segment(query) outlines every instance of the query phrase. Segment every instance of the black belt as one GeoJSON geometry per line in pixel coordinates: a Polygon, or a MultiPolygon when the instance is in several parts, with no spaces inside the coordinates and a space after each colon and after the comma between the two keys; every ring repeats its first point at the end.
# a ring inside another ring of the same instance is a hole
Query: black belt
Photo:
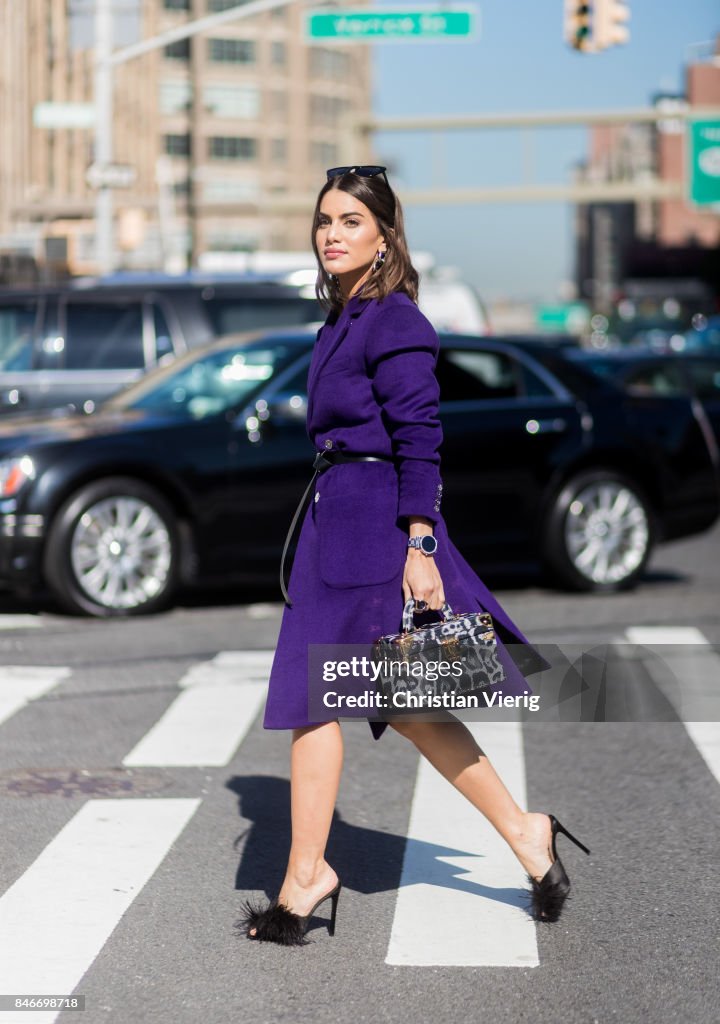
{"type": "Polygon", "coordinates": [[[314,472],[308,485],[298,505],[289,528],[282,553],[280,571],[280,584],[285,603],[289,607],[293,607],[284,582],[284,568],[286,556],[294,533],[316,479],[320,475],[333,465],[354,462],[393,462],[392,458],[367,455],[346,454],[339,450],[318,452],[313,463],[314,472]]]}

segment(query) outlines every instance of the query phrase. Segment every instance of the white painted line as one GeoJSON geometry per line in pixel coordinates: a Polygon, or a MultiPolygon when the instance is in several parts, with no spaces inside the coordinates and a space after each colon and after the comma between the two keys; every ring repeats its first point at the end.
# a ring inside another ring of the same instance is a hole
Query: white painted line
{"type": "MultiPolygon", "coordinates": [[[[529,890],[524,871],[509,847],[484,817],[421,757],[407,835],[408,839],[386,963],[395,965],[436,966],[497,966],[534,967],[539,965],[535,923],[528,914],[520,890],[529,890]]],[[[525,773],[521,723],[473,723],[468,726],[517,802],[525,807],[525,773]]]]}
{"type": "MultiPolygon", "coordinates": [[[[69,821],[18,880],[0,898],[0,989],[6,994],[69,994],[74,990],[137,895],[152,876],[200,804],[200,799],[90,800],[69,821]]],[[[2,1012],[2,1024],[52,1024],[58,1015],[57,1011],[2,1012]]]]}
{"type": "Polygon", "coordinates": [[[706,644],[707,640],[702,632],[695,627],[668,625],[662,626],[644,626],[628,627],[625,631],[626,639],[631,643],[649,646],[667,644],[675,645],[698,644],[706,644]]]}
{"type": "Polygon", "coordinates": [[[165,767],[222,766],[228,763],[247,734],[265,699],[273,652],[269,651],[220,652],[213,660],[192,666],[179,683],[182,691],[162,716],[122,761],[123,765],[165,767]]]}
{"type": "MultiPolygon", "coordinates": [[[[712,706],[706,696],[711,692],[714,698],[720,685],[720,659],[713,652],[703,653],[702,659],[695,658],[692,663],[680,663],[675,659],[665,658],[666,663],[673,667],[683,686],[684,703],[689,704],[693,695],[698,695],[697,707],[706,709],[717,704],[716,698],[712,706]]],[[[684,721],[685,728],[715,779],[720,783],[720,721],[684,721]]],[[[667,636],[668,627],[630,627],[625,631],[628,641],[649,646],[670,642],[683,644],[710,645],[702,631],[694,627],[676,627],[671,631],[672,641],[663,640],[662,636],[667,636]],[[686,639],[674,640],[676,630],[686,639]]]]}
{"type": "Polygon", "coordinates": [[[246,606],[245,611],[247,616],[252,619],[268,619],[279,615],[279,609],[277,604],[267,603],[257,603],[246,606]]]}
{"type": "Polygon", "coordinates": [[[6,665],[0,667],[0,723],[5,721],[31,701],[46,693],[71,674],[70,668],[63,666],[22,666],[6,665]]]}
{"type": "Polygon", "coordinates": [[[699,721],[701,722],[688,722],[684,723],[690,737],[702,756],[715,779],[720,782],[720,722],[699,721]]]}
{"type": "Polygon", "coordinates": [[[12,615],[3,613],[0,617],[0,630],[10,630],[42,627],[46,620],[37,615],[23,614],[12,615]]]}

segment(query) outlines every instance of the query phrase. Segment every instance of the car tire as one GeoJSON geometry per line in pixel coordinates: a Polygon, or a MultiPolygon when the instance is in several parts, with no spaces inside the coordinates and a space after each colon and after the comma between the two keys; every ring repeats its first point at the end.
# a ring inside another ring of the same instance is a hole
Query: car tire
{"type": "Polygon", "coordinates": [[[44,555],[44,575],[46,583],[63,608],[71,612],[101,617],[127,616],[151,613],[168,605],[178,586],[180,554],[179,534],[175,513],[165,498],[152,487],[139,480],[127,477],[109,477],[86,484],[65,501],[52,520],[44,555]]]}
{"type": "Polygon", "coordinates": [[[573,590],[584,591],[609,592],[631,588],[636,584],[650,558],[655,536],[652,507],[643,490],[632,480],[615,470],[598,468],[581,472],[566,482],[555,496],[545,521],[542,546],[545,564],[559,581],[573,590]]]}

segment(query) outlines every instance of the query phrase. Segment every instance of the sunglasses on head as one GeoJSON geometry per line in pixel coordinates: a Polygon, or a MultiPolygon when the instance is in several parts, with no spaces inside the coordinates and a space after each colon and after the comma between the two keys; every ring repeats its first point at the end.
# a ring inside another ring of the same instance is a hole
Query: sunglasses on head
{"type": "Polygon", "coordinates": [[[335,167],[327,170],[327,180],[349,173],[353,173],[363,177],[372,177],[378,175],[382,175],[387,186],[391,188],[386,173],[387,167],[376,165],[359,165],[357,166],[351,166],[335,167]]]}

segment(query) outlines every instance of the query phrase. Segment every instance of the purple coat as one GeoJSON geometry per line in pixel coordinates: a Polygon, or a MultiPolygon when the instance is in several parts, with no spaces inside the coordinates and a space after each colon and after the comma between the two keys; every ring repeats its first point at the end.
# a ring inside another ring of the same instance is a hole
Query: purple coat
{"type": "MultiPolygon", "coordinates": [[[[308,725],[307,690],[308,644],[369,644],[383,634],[399,631],[403,605],[402,578],[406,559],[409,515],[430,518],[439,546],[434,558],[453,612],[489,611],[502,641],[526,645],[524,658],[500,648],[507,675],[502,691],[510,695],[532,694],[515,662],[534,672],[545,664],[451,542],[441,513],[443,487],[440,474],[441,427],[438,414],[439,390],[435,372],[439,342],[435,329],[408,296],[397,291],[382,301],[352,297],[339,315],[331,313],[317,337],[308,377],[308,434],[316,451],[331,450],[392,457],[394,462],[349,463],[333,466],[317,479],[314,494],[303,520],[288,586],[292,607],[285,607],[270,677],[264,728],[283,729],[308,725]]],[[[385,724],[369,723],[376,739],[384,732],[385,724]]],[[[311,473],[312,453],[309,449],[308,477],[311,473]]]]}

